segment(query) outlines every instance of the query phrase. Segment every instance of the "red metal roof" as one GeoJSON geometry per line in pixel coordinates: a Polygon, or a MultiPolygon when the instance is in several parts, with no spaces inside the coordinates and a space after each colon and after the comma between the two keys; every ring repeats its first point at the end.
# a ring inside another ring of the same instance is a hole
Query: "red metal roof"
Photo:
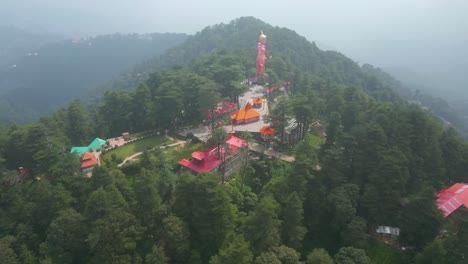
{"type": "Polygon", "coordinates": [[[437,200],[438,208],[444,212],[444,218],[448,217],[451,214],[462,205],[468,208],[468,184],[457,183],[447,189],[441,190],[437,195],[438,199],[437,200]]]}
{"type": "MultiPolygon", "coordinates": [[[[219,102],[215,107],[214,112],[214,116],[218,116],[222,114],[234,111],[237,108],[237,104],[229,101],[221,101],[223,102],[219,102]]],[[[208,117],[211,118],[211,114],[212,113],[208,112],[208,117]]]]}
{"type": "MultiPolygon", "coordinates": [[[[183,159],[177,163],[198,173],[203,172],[209,172],[213,171],[217,168],[222,164],[222,160],[218,159],[217,153],[219,148],[215,147],[209,149],[202,152],[197,151],[192,153],[192,160],[183,159]]],[[[239,147],[247,145],[246,141],[234,136],[230,136],[226,142],[226,143],[230,145],[231,149],[231,154],[235,153],[239,147]]],[[[221,156],[226,155],[226,150],[221,146],[221,156]]]]}
{"type": "Polygon", "coordinates": [[[235,136],[231,135],[226,142],[228,144],[231,146],[231,150],[232,152],[236,152],[238,147],[239,148],[245,146],[247,146],[247,142],[246,141],[235,136]]]}
{"type": "MultiPolygon", "coordinates": [[[[192,159],[192,160],[183,159],[177,163],[192,170],[198,173],[203,172],[210,172],[217,168],[223,162],[217,158],[217,147],[214,147],[203,152],[204,158],[203,160],[192,159]]],[[[191,154],[193,158],[193,156],[195,152],[191,154]]]]}
{"type": "Polygon", "coordinates": [[[205,153],[198,151],[192,153],[192,158],[196,159],[201,161],[202,160],[205,158],[205,153]]]}

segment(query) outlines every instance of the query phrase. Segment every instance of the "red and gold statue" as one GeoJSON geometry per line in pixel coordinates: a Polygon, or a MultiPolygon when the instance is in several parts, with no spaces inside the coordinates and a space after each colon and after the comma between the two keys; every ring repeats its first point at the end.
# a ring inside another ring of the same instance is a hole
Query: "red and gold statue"
{"type": "Polygon", "coordinates": [[[259,37],[259,41],[257,46],[258,56],[257,54],[256,69],[256,73],[257,81],[261,80],[263,72],[264,72],[265,68],[266,54],[265,56],[266,50],[266,45],[265,47],[266,39],[266,34],[265,36],[261,30],[261,33],[259,37]]]}

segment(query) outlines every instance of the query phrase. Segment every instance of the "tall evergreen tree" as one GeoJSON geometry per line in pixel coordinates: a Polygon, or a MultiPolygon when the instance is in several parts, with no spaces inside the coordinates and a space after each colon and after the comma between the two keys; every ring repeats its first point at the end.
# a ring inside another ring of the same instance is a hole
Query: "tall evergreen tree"
{"type": "Polygon", "coordinates": [[[424,188],[421,192],[415,195],[404,207],[401,212],[399,228],[400,226],[401,232],[400,239],[404,242],[417,247],[422,248],[436,236],[442,225],[443,216],[441,210],[436,207],[434,192],[432,188],[424,188]]]}
{"type": "Polygon", "coordinates": [[[295,249],[300,249],[302,245],[302,241],[307,231],[303,224],[303,213],[302,202],[296,192],[293,192],[288,198],[284,206],[283,214],[282,236],[285,245],[295,249]]]}
{"type": "Polygon", "coordinates": [[[46,255],[50,257],[53,262],[60,263],[78,263],[86,260],[87,252],[87,246],[85,242],[87,232],[84,217],[73,209],[68,209],[59,212],[58,217],[53,220],[48,229],[47,233],[47,237],[45,241],[45,247],[46,255]]]}
{"type": "Polygon", "coordinates": [[[71,141],[71,143],[77,146],[81,146],[89,144],[91,141],[91,129],[90,125],[89,116],[87,112],[83,108],[79,100],[75,100],[68,106],[67,111],[67,134],[71,141]]]}
{"type": "Polygon", "coordinates": [[[186,223],[176,216],[174,215],[170,215],[163,219],[162,245],[163,244],[167,255],[173,263],[185,263],[190,256],[190,234],[186,223]]]}
{"type": "Polygon", "coordinates": [[[217,255],[213,256],[210,260],[209,264],[251,264],[253,260],[253,255],[249,248],[249,244],[240,236],[235,235],[231,238],[227,246],[221,249],[217,255]]]}
{"type": "Polygon", "coordinates": [[[280,234],[281,220],[278,219],[278,213],[279,206],[272,196],[266,196],[260,199],[254,212],[250,213],[246,220],[243,227],[244,235],[250,243],[254,253],[258,254],[263,251],[271,247],[279,245],[280,241],[280,234]]]}
{"type": "Polygon", "coordinates": [[[227,236],[233,233],[237,217],[237,208],[232,204],[229,196],[222,185],[219,184],[219,176],[215,174],[205,174],[203,173],[194,178],[190,175],[183,175],[177,188],[175,208],[176,215],[180,217],[188,224],[191,236],[191,243],[195,249],[199,250],[203,261],[208,261],[211,256],[215,255],[223,244],[227,236]]]}
{"type": "Polygon", "coordinates": [[[342,247],[335,256],[334,258],[335,262],[335,264],[370,264],[371,262],[367,255],[365,251],[361,249],[357,249],[352,247],[342,247]]]}
{"type": "Polygon", "coordinates": [[[321,248],[317,248],[319,249],[315,249],[310,253],[308,254],[306,263],[309,264],[333,264],[333,260],[325,249],[321,248]]]}
{"type": "Polygon", "coordinates": [[[140,258],[137,252],[137,244],[146,228],[141,226],[133,215],[120,208],[115,210],[114,210],[107,216],[99,219],[94,223],[91,231],[87,238],[87,242],[91,252],[91,259],[90,263],[130,263],[140,258]]]}

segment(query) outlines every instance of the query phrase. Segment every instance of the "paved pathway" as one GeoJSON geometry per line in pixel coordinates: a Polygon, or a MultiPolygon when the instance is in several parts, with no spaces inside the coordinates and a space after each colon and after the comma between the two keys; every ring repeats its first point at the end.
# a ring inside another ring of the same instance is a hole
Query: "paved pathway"
{"type": "Polygon", "coordinates": [[[280,152],[270,149],[264,149],[266,148],[262,145],[258,143],[251,142],[250,144],[249,142],[249,148],[250,150],[258,153],[262,153],[270,157],[271,157],[277,158],[288,162],[292,162],[296,159],[294,157],[286,155],[280,152]]]}
{"type": "Polygon", "coordinates": [[[182,136],[186,136],[188,133],[192,133],[193,135],[199,139],[204,142],[207,142],[211,134],[211,130],[208,126],[202,125],[200,125],[194,128],[188,128],[181,131],[178,134],[182,136]]]}
{"type": "MultiPolygon", "coordinates": [[[[265,115],[269,115],[268,103],[265,99],[261,108],[254,108],[260,115],[260,119],[259,121],[246,124],[234,125],[235,126],[229,125],[225,126],[225,129],[229,132],[233,130],[240,132],[251,132],[258,133],[260,130],[260,128],[270,124],[264,119],[265,115]]],[[[262,86],[256,85],[249,88],[250,89],[243,94],[239,97],[240,107],[243,108],[248,101],[252,104],[252,100],[258,97],[264,98],[264,92],[265,88],[262,86]]]]}

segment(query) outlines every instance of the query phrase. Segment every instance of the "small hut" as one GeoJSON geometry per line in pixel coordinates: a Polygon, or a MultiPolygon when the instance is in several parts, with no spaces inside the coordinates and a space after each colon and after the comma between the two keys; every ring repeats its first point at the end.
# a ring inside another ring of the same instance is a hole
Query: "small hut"
{"type": "Polygon", "coordinates": [[[261,108],[263,104],[263,99],[260,97],[256,97],[258,98],[253,99],[253,107],[256,108],[261,108]]]}
{"type": "Polygon", "coordinates": [[[276,131],[272,128],[269,126],[263,126],[260,130],[261,136],[264,141],[271,140],[272,140],[276,131]]]}

